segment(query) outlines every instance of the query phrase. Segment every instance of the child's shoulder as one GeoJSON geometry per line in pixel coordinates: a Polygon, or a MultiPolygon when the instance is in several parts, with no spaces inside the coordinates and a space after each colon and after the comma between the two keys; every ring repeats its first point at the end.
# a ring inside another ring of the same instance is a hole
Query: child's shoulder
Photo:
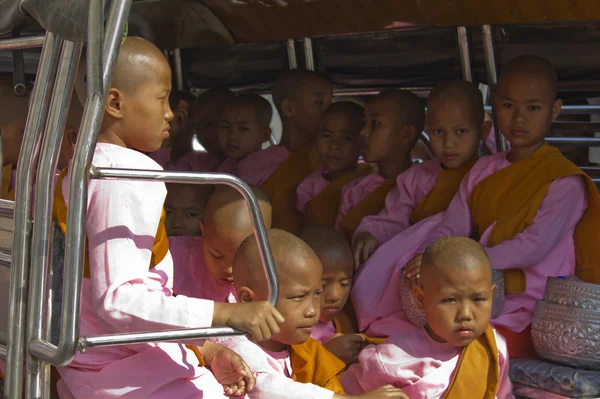
{"type": "Polygon", "coordinates": [[[148,156],[140,152],[131,149],[108,143],[98,143],[95,149],[93,165],[99,167],[104,167],[132,169],[162,170],[163,168],[155,161],[148,156]]]}

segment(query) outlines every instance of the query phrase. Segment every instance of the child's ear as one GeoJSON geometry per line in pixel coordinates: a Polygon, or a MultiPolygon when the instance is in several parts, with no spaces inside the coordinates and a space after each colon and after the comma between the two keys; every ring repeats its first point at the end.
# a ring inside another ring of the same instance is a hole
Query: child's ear
{"type": "Polygon", "coordinates": [[[75,147],[77,139],[77,135],[78,133],[77,129],[71,128],[67,128],[66,132],[65,133],[65,138],[66,142],[73,151],[75,147]]]}
{"type": "Polygon", "coordinates": [[[563,103],[563,100],[561,99],[556,99],[553,104],[552,109],[552,121],[556,121],[558,117],[560,114],[563,103]]]}
{"type": "Polygon", "coordinates": [[[417,309],[421,312],[424,312],[425,309],[424,304],[424,293],[420,285],[418,284],[414,284],[412,288],[412,291],[413,299],[417,309]]]}
{"type": "Polygon", "coordinates": [[[492,284],[492,296],[494,296],[497,288],[496,284],[492,284]]]}
{"type": "Polygon", "coordinates": [[[241,303],[249,303],[253,302],[253,299],[255,295],[252,289],[249,288],[245,286],[242,286],[238,291],[237,295],[238,299],[241,303]]]}
{"type": "Polygon", "coordinates": [[[205,227],[204,224],[203,219],[199,219],[199,224],[202,234],[203,236],[204,234],[205,227]]]}
{"type": "Polygon", "coordinates": [[[116,119],[120,119],[124,116],[122,111],[123,105],[122,103],[123,99],[123,94],[119,90],[115,88],[111,88],[108,93],[105,108],[105,112],[112,117],[116,119]]]}
{"type": "Polygon", "coordinates": [[[264,132],[264,136],[262,142],[266,142],[269,141],[270,143],[271,134],[272,132],[270,128],[266,128],[264,132]]]}
{"type": "Polygon", "coordinates": [[[282,112],[285,117],[290,118],[293,116],[293,105],[292,101],[288,99],[284,99],[281,104],[281,108],[282,112]]]}
{"type": "Polygon", "coordinates": [[[416,143],[417,139],[421,132],[418,132],[416,127],[414,126],[406,126],[403,130],[403,134],[404,140],[408,143],[416,143]]]}

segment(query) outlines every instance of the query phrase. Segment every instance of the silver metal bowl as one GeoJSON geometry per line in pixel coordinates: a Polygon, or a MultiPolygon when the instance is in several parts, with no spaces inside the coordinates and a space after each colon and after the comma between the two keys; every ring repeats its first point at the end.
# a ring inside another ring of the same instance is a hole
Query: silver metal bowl
{"type": "MultiPolygon", "coordinates": [[[[408,280],[401,277],[400,298],[408,319],[413,324],[418,327],[424,326],[427,322],[425,314],[417,309],[408,280]]],[[[504,275],[502,271],[492,270],[492,283],[497,285],[493,300],[492,315],[492,319],[497,317],[500,313],[505,295],[504,275]]]]}
{"type": "Polygon", "coordinates": [[[547,281],[544,298],[545,302],[578,308],[595,310],[600,311],[600,285],[593,284],[584,282],[575,278],[562,279],[560,278],[550,277],[547,281]]]}
{"type": "Polygon", "coordinates": [[[543,301],[537,301],[532,326],[532,340],[537,353],[544,359],[574,367],[578,367],[596,370],[600,369],[600,311],[566,306],[554,304],[543,301]]]}

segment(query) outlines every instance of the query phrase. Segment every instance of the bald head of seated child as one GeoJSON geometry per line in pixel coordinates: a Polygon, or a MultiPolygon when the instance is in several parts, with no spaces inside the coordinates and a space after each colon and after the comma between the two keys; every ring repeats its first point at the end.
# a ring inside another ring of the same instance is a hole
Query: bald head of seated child
{"type": "Polygon", "coordinates": [[[227,105],[223,114],[219,135],[219,141],[223,152],[227,157],[239,160],[254,152],[262,150],[262,144],[269,140],[271,132],[270,127],[270,123],[272,116],[272,109],[270,103],[264,98],[255,94],[240,94],[231,100],[227,105]]]}
{"type": "Polygon", "coordinates": [[[321,119],[320,131],[317,137],[317,150],[322,163],[327,171],[327,175],[330,180],[336,180],[340,177],[356,169],[361,149],[361,143],[360,130],[362,126],[363,114],[364,110],[361,106],[353,102],[343,101],[330,105],[325,111],[321,119]]]}
{"type": "Polygon", "coordinates": [[[380,93],[368,102],[365,108],[365,123],[361,133],[364,139],[363,157],[366,162],[378,164],[379,174],[386,179],[394,177],[411,165],[411,151],[423,130],[425,117],[423,101],[411,92],[396,90],[387,90],[380,93]]]}
{"type": "MultiPolygon", "coordinates": [[[[238,249],[244,240],[253,233],[253,226],[248,205],[242,196],[236,189],[226,186],[217,186],[209,199],[200,224],[203,233],[204,257],[206,264],[212,275],[224,284],[233,286],[234,278],[232,270],[234,258],[238,249]]],[[[271,205],[267,196],[260,188],[251,187],[258,201],[265,228],[269,229],[271,225],[271,205]]]]}
{"type": "Polygon", "coordinates": [[[164,206],[166,214],[165,225],[168,237],[179,236],[202,236],[201,223],[208,200],[214,188],[212,185],[184,184],[179,184],[167,183],[167,194],[164,206]]]}
{"type": "Polygon", "coordinates": [[[426,128],[434,155],[439,159],[445,168],[456,169],[476,159],[480,141],[485,136],[486,132],[484,121],[485,116],[482,95],[477,86],[470,82],[459,80],[440,84],[432,90],[428,98],[426,128]]]}
{"type": "Polygon", "coordinates": [[[219,140],[219,134],[223,113],[226,106],[235,96],[229,89],[221,88],[213,88],[199,94],[192,108],[191,117],[194,131],[199,141],[209,154],[218,157],[224,156],[219,140]]]}
{"type": "Polygon", "coordinates": [[[451,237],[438,239],[428,247],[423,256],[420,285],[415,287],[413,292],[418,308],[426,314],[427,322],[425,327],[400,331],[388,338],[382,345],[366,347],[359,356],[359,363],[350,367],[341,378],[342,384],[348,393],[358,393],[370,388],[374,381],[392,384],[403,389],[409,397],[457,397],[514,398],[508,372],[508,358],[505,340],[490,327],[493,294],[495,290],[489,259],[482,246],[467,237],[451,237]]]}

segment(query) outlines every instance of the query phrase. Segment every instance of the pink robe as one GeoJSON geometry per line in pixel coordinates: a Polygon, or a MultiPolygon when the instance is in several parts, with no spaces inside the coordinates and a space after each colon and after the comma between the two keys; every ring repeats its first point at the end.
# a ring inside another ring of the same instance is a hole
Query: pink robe
{"type": "MultiPolygon", "coordinates": [[[[91,276],[83,279],[80,330],[81,336],[143,331],[208,327],[212,324],[214,301],[172,295],[173,262],[170,253],[153,269],[148,270],[152,248],[166,194],[165,183],[121,180],[90,180],[88,187],[87,226],[88,248],[91,276]]],[[[106,398],[172,398],[225,397],[223,389],[207,368],[199,367],[197,357],[183,345],[173,343],[145,344],[90,348],[83,354],[77,353],[71,365],[59,369],[61,377],[57,387],[61,398],[101,399],[106,398]]],[[[110,144],[98,143],[95,150],[93,165],[99,167],[161,170],[160,166],[142,153],[110,144]]],[[[69,181],[68,175],[63,181],[62,192],[68,207],[69,181]]],[[[202,341],[192,342],[201,346],[202,341]]]]}
{"type": "Polygon", "coordinates": [[[217,168],[217,172],[231,174],[238,177],[245,182],[260,187],[279,167],[285,160],[289,157],[290,153],[288,149],[282,146],[273,145],[265,149],[254,152],[239,160],[229,158],[222,162],[217,168]]]}
{"type": "Polygon", "coordinates": [[[204,259],[203,241],[203,237],[199,236],[178,236],[174,237],[169,237],[169,249],[173,258],[174,268],[173,291],[175,295],[184,295],[189,297],[205,299],[211,300],[217,302],[224,302],[235,303],[235,287],[224,283],[215,278],[209,270],[204,259]]]}
{"type": "MultiPolygon", "coordinates": [[[[410,226],[410,218],[414,210],[422,198],[428,194],[435,186],[438,175],[442,170],[441,162],[436,159],[417,164],[398,176],[396,187],[391,190],[387,196],[385,202],[385,207],[379,214],[365,217],[361,222],[357,229],[355,234],[365,231],[370,232],[380,243],[384,243],[400,232],[410,226]]],[[[361,188],[356,187],[353,191],[357,191],[361,188]]],[[[349,192],[346,196],[350,196],[349,192]]]]}
{"type": "Polygon", "coordinates": [[[171,150],[171,147],[162,148],[155,152],[147,155],[161,166],[164,170],[173,171],[198,172],[208,172],[213,170],[218,164],[218,159],[215,157],[205,152],[199,153],[193,151],[179,159],[175,164],[170,163],[171,150]]]}
{"type": "MultiPolygon", "coordinates": [[[[411,331],[397,334],[390,338],[380,345],[370,345],[359,354],[359,363],[350,366],[348,370],[343,373],[340,380],[347,394],[352,395],[361,393],[387,384],[391,384],[404,390],[411,399],[433,399],[442,398],[452,380],[462,349],[446,343],[439,343],[433,340],[422,327],[411,331]]],[[[513,399],[512,386],[509,377],[509,362],[506,343],[503,337],[496,332],[496,343],[498,348],[499,364],[499,384],[496,399],[513,399]]],[[[487,377],[473,375],[474,379],[487,377]]]]}
{"type": "Polygon", "coordinates": [[[336,334],[336,330],[333,321],[331,321],[326,323],[319,321],[314,328],[311,334],[311,338],[312,338],[322,343],[324,343],[328,341],[336,334]]]}
{"type": "MultiPolygon", "coordinates": [[[[574,230],[587,207],[587,193],[585,183],[581,176],[569,176],[553,181],[531,225],[512,239],[492,247],[487,247],[487,241],[495,224],[492,224],[482,235],[479,242],[486,248],[493,270],[524,269],[526,277],[526,292],[507,295],[504,300],[500,316],[492,320],[492,324],[518,333],[524,331],[532,321],[535,302],[543,298],[547,278],[551,276],[565,276],[574,274],[575,262],[574,230]]],[[[472,222],[468,199],[470,194],[478,183],[493,173],[510,165],[505,152],[482,157],[466,175],[440,223],[420,246],[418,253],[423,252],[429,244],[439,238],[447,236],[472,236],[472,222]]]]}
{"type": "Polygon", "coordinates": [[[386,181],[379,173],[376,172],[354,180],[346,184],[342,189],[341,198],[341,202],[338,210],[338,214],[336,220],[336,227],[339,231],[339,224],[341,221],[347,214],[351,210],[366,198],[374,191],[386,181]]]}
{"type": "Polygon", "coordinates": [[[231,349],[242,357],[252,371],[256,380],[256,385],[253,391],[248,393],[249,399],[273,399],[277,398],[296,399],[332,399],[334,392],[313,384],[296,382],[291,379],[293,373],[289,351],[277,352],[269,352],[244,337],[221,338],[216,340],[220,344],[231,349]]]}
{"type": "Polygon", "coordinates": [[[304,213],[309,202],[322,192],[331,182],[331,181],[325,178],[327,171],[326,169],[321,169],[307,176],[297,187],[297,205],[296,207],[299,212],[304,213]]]}

